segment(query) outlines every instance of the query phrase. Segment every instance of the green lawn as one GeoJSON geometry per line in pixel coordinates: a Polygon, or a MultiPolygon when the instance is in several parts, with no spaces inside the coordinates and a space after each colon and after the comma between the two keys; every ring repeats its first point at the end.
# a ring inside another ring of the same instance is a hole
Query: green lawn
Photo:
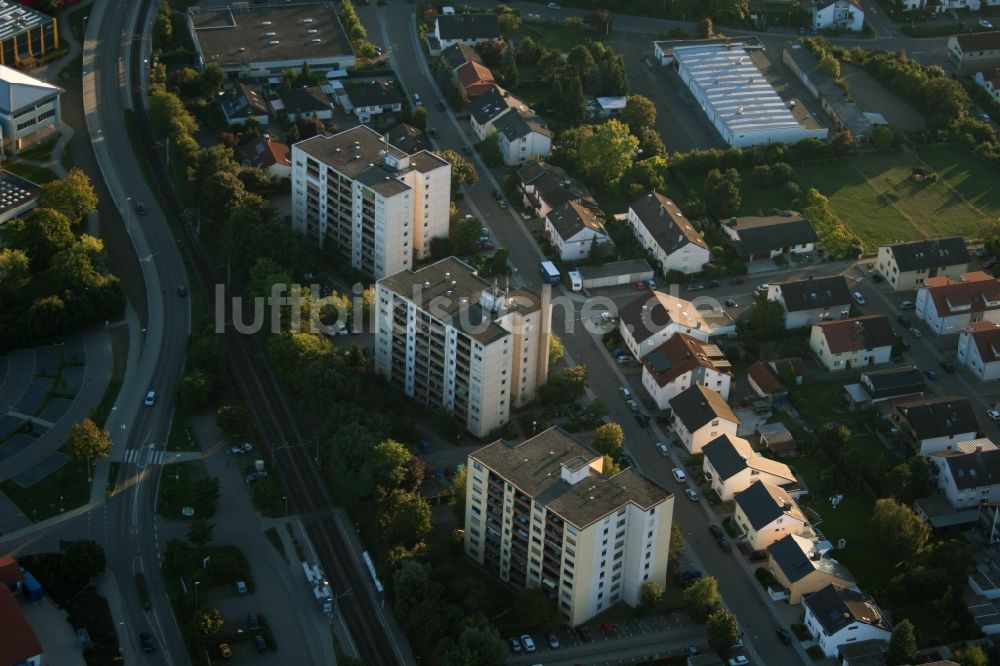
{"type": "MultiPolygon", "coordinates": [[[[157,511],[162,516],[175,519],[187,519],[182,512],[183,507],[193,507],[195,503],[194,486],[196,481],[208,475],[206,467],[202,460],[171,464],[164,467],[160,478],[157,502],[157,511]]],[[[192,517],[210,519],[214,513],[214,509],[207,515],[196,515],[192,517]]]]}
{"type": "MultiPolygon", "coordinates": [[[[957,234],[971,240],[982,239],[1000,220],[1000,190],[993,185],[1000,176],[994,168],[957,146],[932,146],[913,151],[909,149],[892,153],[859,155],[837,163],[805,164],[795,166],[795,178],[804,192],[813,187],[829,198],[832,209],[842,222],[860,238],[867,254],[873,254],[879,245],[900,241],[957,234]],[[934,169],[938,179],[917,184],[911,177],[911,167],[927,165],[934,169]]],[[[773,208],[792,208],[797,203],[780,188],[758,186],[747,171],[743,175],[741,215],[765,214],[773,208]]]]}
{"type": "MultiPolygon", "coordinates": [[[[862,484],[861,489],[846,493],[843,500],[837,508],[833,508],[827,497],[813,494],[810,500],[800,500],[800,504],[810,507],[823,518],[817,529],[836,546],[839,539],[847,539],[847,548],[833,551],[832,556],[850,569],[862,589],[873,591],[884,586],[892,567],[876,548],[877,536],[873,531],[870,519],[876,497],[867,484],[862,484]]],[[[818,487],[821,472],[828,463],[822,456],[802,456],[794,459],[793,466],[811,488],[818,487]]]]}
{"type": "Polygon", "coordinates": [[[193,433],[193,432],[186,419],[175,411],[166,446],[166,451],[178,451],[195,452],[200,450],[200,446],[193,433]]]}
{"type": "Polygon", "coordinates": [[[42,184],[58,179],[57,175],[49,169],[25,163],[16,159],[4,164],[4,169],[29,180],[37,184],[42,184]]]}
{"type": "Polygon", "coordinates": [[[853,414],[848,410],[843,397],[843,386],[855,380],[846,378],[823,382],[805,383],[794,388],[792,392],[792,403],[800,414],[807,422],[816,427],[828,422],[839,422],[843,420],[853,418],[853,414]]]}
{"type": "Polygon", "coordinates": [[[39,482],[26,488],[21,486],[12,480],[5,480],[0,485],[0,489],[31,520],[38,522],[83,505],[89,500],[90,486],[88,479],[86,460],[71,460],[66,465],[50,474],[39,482]]]}

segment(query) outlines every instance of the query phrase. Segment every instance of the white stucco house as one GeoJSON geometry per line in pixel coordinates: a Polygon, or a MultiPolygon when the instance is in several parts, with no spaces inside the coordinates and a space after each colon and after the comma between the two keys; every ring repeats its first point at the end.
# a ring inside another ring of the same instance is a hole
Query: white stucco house
{"type": "Polygon", "coordinates": [[[789,534],[794,534],[808,538],[812,536],[808,521],[788,492],[781,488],[764,481],[759,480],[752,483],[747,489],[735,494],[734,499],[734,522],[743,532],[748,545],[755,551],[764,550],[771,544],[789,534]]]}
{"type": "Polygon", "coordinates": [[[823,321],[843,318],[849,313],[852,299],[851,292],[845,277],[841,275],[770,284],[766,296],[768,300],[780,302],[786,311],[785,328],[789,330],[808,327],[823,321]]]}
{"type": "Polygon", "coordinates": [[[720,436],[726,435],[735,437],[740,421],[721,394],[699,384],[695,384],[674,397],[668,404],[674,413],[674,430],[679,443],[691,454],[700,453],[706,444],[720,436]]]}
{"type": "Polygon", "coordinates": [[[876,262],[876,269],[896,291],[909,290],[919,287],[926,278],[946,276],[957,280],[968,268],[970,257],[963,238],[959,237],[947,237],[900,243],[879,247],[876,262]]]}
{"type": "Polygon", "coordinates": [[[731,500],[735,494],[746,490],[757,481],[764,481],[778,487],[784,488],[791,494],[797,494],[796,477],[792,471],[786,464],[766,458],[755,452],[747,440],[733,435],[723,434],[703,446],[702,451],[704,455],[703,471],[712,488],[724,502],[731,500]]]}
{"type": "Polygon", "coordinates": [[[981,381],[989,381],[1000,379],[1000,325],[986,320],[971,323],[960,332],[956,354],[956,361],[965,367],[981,381]]]}
{"type": "Polygon", "coordinates": [[[862,32],[864,24],[864,10],[860,0],[813,0],[810,9],[812,27],[818,30],[825,30],[862,32]]]}
{"type": "Polygon", "coordinates": [[[896,341],[889,318],[884,315],[871,315],[867,316],[818,323],[811,326],[810,347],[821,364],[829,371],[862,368],[888,363],[891,359],[892,348],[896,341]]]}
{"type": "Polygon", "coordinates": [[[991,440],[983,438],[957,444],[953,449],[932,454],[929,458],[937,469],[937,485],[939,490],[955,509],[964,509],[975,507],[984,502],[994,503],[1000,500],[1000,451],[991,440]]]}
{"type": "Polygon", "coordinates": [[[643,358],[642,384],[660,409],[666,408],[674,397],[694,384],[700,384],[719,393],[727,401],[732,380],[731,364],[717,345],[708,343],[683,333],[678,333],[643,358]]]}
{"type": "Polygon", "coordinates": [[[571,201],[558,208],[549,211],[545,217],[544,234],[556,250],[562,261],[579,261],[587,258],[595,246],[610,242],[609,237],[599,216],[600,210],[571,201]]]}
{"type": "Polygon", "coordinates": [[[856,590],[834,584],[830,584],[818,591],[803,598],[804,617],[803,622],[809,632],[818,642],[820,648],[826,657],[836,658],[841,645],[875,639],[890,641],[892,626],[873,599],[856,590]]]}
{"type": "Polygon", "coordinates": [[[894,425],[907,435],[918,452],[925,456],[955,449],[960,443],[977,439],[979,426],[969,398],[953,396],[936,396],[932,397],[901,401],[894,404],[891,419],[894,425]]]}
{"type": "Polygon", "coordinates": [[[708,340],[715,328],[691,302],[655,290],[644,293],[621,308],[619,312],[619,329],[624,343],[636,358],[640,359],[657,348],[677,333],[681,332],[703,341],[708,340]]]}
{"type": "Polygon", "coordinates": [[[674,271],[686,274],[699,272],[710,259],[710,252],[706,242],[673,201],[656,192],[651,192],[633,201],[628,210],[627,219],[629,227],[640,246],[649,253],[652,262],[663,273],[674,271]]]}
{"type": "Polygon", "coordinates": [[[935,334],[942,335],[957,333],[967,328],[971,322],[986,321],[1000,324],[1000,280],[982,271],[962,273],[959,280],[943,277],[927,278],[924,282],[924,286],[917,290],[915,313],[935,334]]]}

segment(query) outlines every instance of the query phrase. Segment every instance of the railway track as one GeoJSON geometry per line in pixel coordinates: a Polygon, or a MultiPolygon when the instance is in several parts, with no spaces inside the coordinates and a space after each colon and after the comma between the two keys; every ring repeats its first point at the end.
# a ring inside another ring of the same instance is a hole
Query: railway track
{"type": "MultiPolygon", "coordinates": [[[[308,456],[290,410],[271,367],[267,361],[258,337],[241,334],[228,325],[222,339],[237,384],[246,401],[258,434],[270,449],[275,466],[283,478],[289,499],[303,520],[308,535],[316,550],[317,557],[338,596],[337,611],[341,613],[360,658],[371,666],[394,666],[405,662],[375,606],[368,578],[330,515],[334,505],[313,462],[308,456]]],[[[176,219],[182,242],[190,258],[192,269],[204,288],[211,308],[215,310],[215,285],[224,283],[185,218],[184,208],[172,186],[167,169],[159,155],[142,96],[141,73],[141,33],[133,37],[131,53],[132,98],[140,144],[153,173],[155,187],[168,208],[165,213],[176,219]]],[[[156,4],[147,1],[141,11],[139,25],[145,26],[143,18],[156,4]]],[[[225,321],[232,322],[231,303],[225,303],[225,321]]]]}

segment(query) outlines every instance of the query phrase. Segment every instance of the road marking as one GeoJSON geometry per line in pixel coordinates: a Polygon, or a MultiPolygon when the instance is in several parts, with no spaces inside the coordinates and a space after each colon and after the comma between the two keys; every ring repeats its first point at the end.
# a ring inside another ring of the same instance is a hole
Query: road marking
{"type": "Polygon", "coordinates": [[[143,449],[130,449],[126,450],[123,460],[124,463],[135,464],[141,469],[151,465],[163,464],[165,458],[166,452],[162,450],[151,451],[147,448],[143,449]],[[142,456],[143,452],[148,452],[148,455],[142,456]]]}

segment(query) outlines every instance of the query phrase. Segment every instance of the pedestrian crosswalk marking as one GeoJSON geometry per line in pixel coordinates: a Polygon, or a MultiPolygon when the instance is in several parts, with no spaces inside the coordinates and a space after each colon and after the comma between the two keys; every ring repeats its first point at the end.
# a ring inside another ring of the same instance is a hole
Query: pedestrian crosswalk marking
{"type": "Polygon", "coordinates": [[[165,451],[159,450],[143,455],[143,449],[127,449],[123,461],[128,464],[134,464],[141,463],[145,465],[163,464],[165,456],[165,451]]]}

